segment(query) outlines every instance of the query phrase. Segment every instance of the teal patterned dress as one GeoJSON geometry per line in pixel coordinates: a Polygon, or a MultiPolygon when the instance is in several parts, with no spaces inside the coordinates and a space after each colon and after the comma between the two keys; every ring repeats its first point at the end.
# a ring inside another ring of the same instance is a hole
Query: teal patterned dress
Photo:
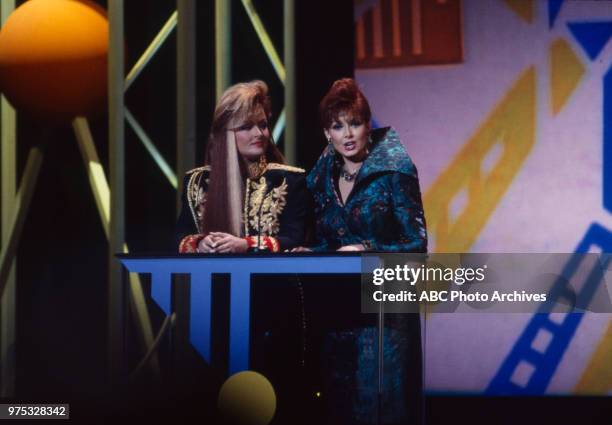
{"type": "MultiPolygon", "coordinates": [[[[422,423],[422,366],[419,316],[412,314],[385,314],[382,340],[384,365],[382,379],[378,380],[378,329],[374,315],[357,314],[352,306],[338,306],[344,323],[339,325],[339,320],[329,320],[317,337],[320,346],[318,363],[320,368],[318,385],[326,398],[327,412],[320,423],[349,424],[403,424],[422,423]]],[[[316,242],[314,251],[331,251],[345,245],[362,244],[370,251],[391,252],[427,252],[427,236],[417,171],[395,131],[389,127],[373,130],[369,155],[360,168],[352,191],[344,205],[340,198],[337,183],[342,163],[331,144],[326,148],[307,178],[307,185],[315,202],[316,242]]]]}
{"type": "Polygon", "coordinates": [[[370,153],[358,172],[353,189],[344,205],[340,199],[336,185],[341,166],[341,160],[331,144],[326,148],[307,178],[307,185],[314,199],[317,244],[312,248],[316,251],[334,250],[344,245],[363,244],[368,250],[388,252],[427,252],[427,237],[417,171],[395,131],[390,128],[381,128],[372,131],[372,143],[370,153]]]}

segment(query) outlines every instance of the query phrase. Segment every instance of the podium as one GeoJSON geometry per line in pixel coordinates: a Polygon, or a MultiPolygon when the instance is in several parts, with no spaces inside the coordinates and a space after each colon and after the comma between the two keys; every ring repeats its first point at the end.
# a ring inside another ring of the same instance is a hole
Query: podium
{"type": "MultiPolygon", "coordinates": [[[[229,275],[229,375],[249,369],[249,353],[251,293],[251,278],[257,274],[299,275],[318,274],[359,274],[362,270],[362,255],[357,253],[330,254],[296,253],[258,254],[236,254],[226,255],[197,254],[162,256],[150,256],[123,254],[117,256],[129,272],[151,275],[151,295],[166,315],[171,314],[172,298],[172,275],[190,275],[191,283],[188,294],[175,293],[175,306],[184,312],[186,306],[189,310],[188,325],[189,341],[206,362],[211,362],[211,330],[212,276],[216,274],[229,275]]],[[[185,320],[184,314],[177,310],[177,320],[185,320]]]]}
{"type": "MultiPolygon", "coordinates": [[[[250,335],[258,320],[257,309],[262,307],[252,297],[258,297],[259,286],[265,279],[278,277],[276,285],[286,277],[296,276],[316,282],[318,295],[349,288],[352,299],[343,304],[333,320],[326,317],[322,320],[333,335],[342,335],[333,330],[338,325],[335,319],[341,318],[348,306],[353,316],[364,317],[359,303],[361,274],[381,266],[382,259],[371,253],[264,253],[221,255],[199,254],[153,256],[126,254],[117,256],[128,272],[151,275],[151,296],[167,316],[176,312],[175,333],[173,337],[174,349],[179,351],[192,346],[208,365],[214,352],[213,347],[213,304],[220,301],[214,297],[213,278],[220,275],[228,277],[223,286],[227,291],[222,301],[227,301],[227,359],[227,376],[256,367],[249,362],[258,354],[257,346],[252,350],[251,345],[258,335],[250,335]]],[[[330,417],[332,409],[341,417],[359,415],[373,423],[387,423],[389,413],[394,418],[420,418],[422,401],[422,376],[420,346],[420,328],[418,315],[411,315],[409,335],[399,339],[393,337],[393,331],[387,332],[386,317],[381,305],[378,314],[367,316],[368,325],[356,325],[355,344],[367,343],[373,351],[353,352],[351,360],[360,371],[359,379],[361,383],[353,382],[351,387],[336,388],[339,392],[325,394],[307,409],[322,409],[312,417],[330,417]],[[360,411],[356,411],[356,405],[345,397],[358,394],[363,398],[360,411]],[[388,358],[391,353],[382,347],[401,349],[395,360],[388,358]],[[398,361],[403,364],[401,378],[396,377],[398,361]],[[411,351],[406,351],[406,341],[412,339],[411,351]],[[387,360],[392,360],[393,367],[382,367],[387,360]],[[401,391],[391,391],[392,385],[400,385],[401,391]],[[393,384],[397,378],[408,384],[393,384]],[[389,406],[400,406],[402,411],[397,411],[389,406]],[[364,360],[371,369],[361,367],[364,360]],[[365,380],[370,383],[363,387],[365,380]]],[[[316,316],[337,308],[333,302],[323,306],[324,300],[319,296],[315,296],[313,305],[316,316]]],[[[346,362],[338,350],[335,371],[345,369],[346,362]]],[[[314,346],[314,353],[323,348],[323,344],[314,346]]],[[[180,352],[173,360],[180,365],[180,352]]],[[[218,336],[224,327],[215,327],[218,336]]],[[[286,409],[285,414],[293,414],[293,409],[286,409]]],[[[271,305],[265,309],[273,310],[275,305],[271,305]]]]}

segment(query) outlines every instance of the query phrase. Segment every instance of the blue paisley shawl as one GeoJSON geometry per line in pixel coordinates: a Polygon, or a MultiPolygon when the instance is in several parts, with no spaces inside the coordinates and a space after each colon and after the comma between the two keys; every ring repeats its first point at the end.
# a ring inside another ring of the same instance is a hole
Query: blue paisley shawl
{"type": "Polygon", "coordinates": [[[312,249],[316,251],[334,250],[344,245],[363,244],[368,250],[390,252],[427,252],[427,233],[419,185],[417,170],[394,129],[388,127],[373,130],[370,153],[358,172],[353,189],[344,205],[335,187],[334,180],[338,175],[341,165],[341,160],[331,144],[326,148],[307,177],[307,187],[312,193],[315,205],[316,233],[317,243],[312,249]]]}

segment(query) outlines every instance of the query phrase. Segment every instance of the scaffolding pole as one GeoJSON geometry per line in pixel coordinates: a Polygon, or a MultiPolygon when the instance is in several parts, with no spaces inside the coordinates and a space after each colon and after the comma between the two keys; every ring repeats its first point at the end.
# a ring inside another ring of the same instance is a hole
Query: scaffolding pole
{"type": "Polygon", "coordinates": [[[218,100],[226,89],[231,85],[231,46],[232,42],[231,31],[231,1],[223,0],[215,0],[215,61],[216,99],[218,100]]]}
{"type": "Polygon", "coordinates": [[[176,174],[179,178],[176,198],[177,216],[181,206],[182,184],[182,176],[189,170],[195,167],[196,137],[196,14],[196,0],[177,0],[178,17],[177,38],[177,155],[176,174]]]}
{"type": "MultiPolygon", "coordinates": [[[[11,231],[11,227],[15,212],[15,200],[17,189],[16,166],[16,112],[2,95],[0,100],[1,164],[0,204],[1,216],[1,245],[3,249],[8,245],[11,231]]],[[[15,346],[16,338],[15,331],[16,309],[16,258],[12,261],[4,292],[0,300],[0,397],[6,398],[14,395],[15,387],[15,346]]],[[[2,26],[15,7],[15,0],[0,0],[0,19],[2,26]]]]}
{"type": "Polygon", "coordinates": [[[284,153],[288,163],[295,164],[297,159],[296,140],[296,122],[297,118],[296,105],[296,76],[295,53],[295,4],[294,0],[284,0],[284,51],[285,83],[284,101],[285,119],[284,153]]]}
{"type": "Polygon", "coordinates": [[[115,258],[115,254],[122,252],[125,239],[125,221],[124,206],[125,156],[124,141],[125,133],[124,110],[124,4],[123,0],[108,0],[109,32],[108,70],[109,138],[110,214],[109,250],[108,327],[108,352],[110,385],[113,386],[125,376],[124,306],[125,302],[122,267],[119,261],[115,258]]]}

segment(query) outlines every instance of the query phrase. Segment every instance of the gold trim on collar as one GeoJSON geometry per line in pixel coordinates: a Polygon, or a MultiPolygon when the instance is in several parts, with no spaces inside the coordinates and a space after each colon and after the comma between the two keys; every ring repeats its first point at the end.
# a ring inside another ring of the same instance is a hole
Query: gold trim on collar
{"type": "Polygon", "coordinates": [[[187,175],[190,174],[197,172],[208,171],[210,171],[210,167],[209,165],[205,165],[205,166],[198,167],[190,170],[186,172],[187,175]]]}
{"type": "Polygon", "coordinates": [[[267,169],[268,164],[265,155],[262,155],[258,161],[249,165],[248,169],[249,179],[257,179],[262,176],[267,169]]]}

